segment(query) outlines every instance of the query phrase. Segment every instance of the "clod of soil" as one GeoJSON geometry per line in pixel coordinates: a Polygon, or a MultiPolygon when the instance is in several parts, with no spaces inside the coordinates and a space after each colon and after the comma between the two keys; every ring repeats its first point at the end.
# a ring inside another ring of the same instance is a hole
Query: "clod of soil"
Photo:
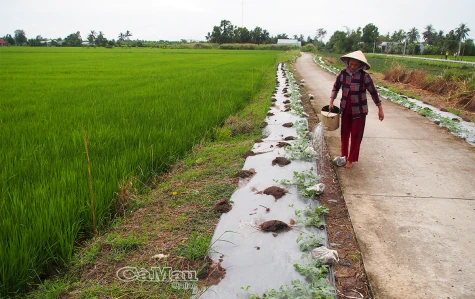
{"type": "Polygon", "coordinates": [[[252,177],[256,172],[254,168],[252,168],[248,170],[241,170],[233,177],[245,178],[252,177]]]}
{"type": "Polygon", "coordinates": [[[283,111],[286,112],[292,111],[291,110],[291,108],[287,108],[283,111]]]}
{"type": "Polygon", "coordinates": [[[286,104],[290,104],[290,100],[286,100],[282,103],[286,104]]]}
{"type": "Polygon", "coordinates": [[[276,102],[278,100],[276,98],[272,98],[272,102],[276,102]]]}
{"type": "Polygon", "coordinates": [[[291,122],[287,123],[285,123],[281,126],[286,127],[292,127],[293,125],[293,123],[291,122]]]}
{"type": "Polygon", "coordinates": [[[261,224],[260,227],[263,231],[276,232],[278,232],[287,231],[291,229],[286,223],[279,220],[270,220],[261,224]]]}
{"type": "Polygon", "coordinates": [[[247,152],[242,156],[245,158],[249,157],[250,156],[254,156],[257,154],[252,151],[249,151],[247,152]]]}
{"type": "Polygon", "coordinates": [[[270,212],[270,208],[267,207],[262,205],[258,205],[266,209],[266,212],[269,213],[270,212]]]}
{"type": "Polygon", "coordinates": [[[276,200],[279,199],[287,193],[288,193],[288,190],[285,189],[277,186],[271,186],[273,187],[269,187],[264,190],[263,193],[267,195],[272,195],[276,200]]]}
{"type": "Polygon", "coordinates": [[[276,146],[280,148],[288,146],[290,146],[290,144],[286,142],[278,142],[276,146]]]}
{"type": "Polygon", "coordinates": [[[288,136],[283,139],[287,141],[294,140],[297,138],[293,136],[288,136]]]}
{"type": "Polygon", "coordinates": [[[274,113],[270,112],[269,113],[268,111],[267,116],[274,116],[274,113]]]}
{"type": "Polygon", "coordinates": [[[222,213],[226,213],[229,212],[232,208],[232,206],[227,200],[223,199],[219,201],[218,201],[215,206],[214,209],[216,212],[222,213]]]}
{"type": "Polygon", "coordinates": [[[261,128],[265,128],[268,124],[267,122],[262,122],[261,124],[261,128]]]}
{"type": "Polygon", "coordinates": [[[261,139],[257,139],[256,138],[255,143],[261,143],[264,141],[261,139]]]}
{"type": "Polygon", "coordinates": [[[198,276],[198,277],[203,285],[208,286],[212,285],[216,285],[225,277],[226,273],[226,268],[222,267],[220,263],[217,263],[217,264],[213,262],[212,264],[205,264],[207,265],[201,272],[198,276]]]}
{"type": "Polygon", "coordinates": [[[291,161],[284,157],[276,157],[272,162],[272,166],[275,166],[277,164],[281,167],[285,166],[291,163],[291,161]]]}

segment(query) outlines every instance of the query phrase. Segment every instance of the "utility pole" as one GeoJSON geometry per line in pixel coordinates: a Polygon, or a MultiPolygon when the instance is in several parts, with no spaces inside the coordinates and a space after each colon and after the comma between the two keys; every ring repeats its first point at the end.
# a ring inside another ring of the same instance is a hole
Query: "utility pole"
{"type": "Polygon", "coordinates": [[[375,37],[374,36],[374,40],[373,51],[373,55],[375,53],[376,41],[375,37]]]}

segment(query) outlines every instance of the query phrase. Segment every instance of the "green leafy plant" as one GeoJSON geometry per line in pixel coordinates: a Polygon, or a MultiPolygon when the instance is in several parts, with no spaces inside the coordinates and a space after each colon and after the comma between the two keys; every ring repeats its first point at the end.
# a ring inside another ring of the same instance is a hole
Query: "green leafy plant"
{"type": "Polygon", "coordinates": [[[341,70],[331,65],[328,65],[323,62],[322,57],[320,57],[314,56],[314,62],[321,67],[334,74],[336,74],[341,70]]]}
{"type": "Polygon", "coordinates": [[[308,278],[313,282],[313,281],[317,281],[322,278],[326,278],[328,271],[328,266],[324,265],[321,260],[317,259],[311,259],[311,263],[300,265],[302,264],[294,264],[294,267],[299,273],[308,278]]]}
{"type": "Polygon", "coordinates": [[[319,183],[318,177],[314,174],[312,170],[309,170],[300,172],[294,171],[293,175],[293,179],[292,181],[284,179],[277,182],[286,185],[296,185],[299,192],[302,196],[309,198],[313,198],[321,194],[321,188],[315,188],[319,183]]]}
{"type": "Polygon", "coordinates": [[[318,247],[324,244],[324,239],[322,238],[317,238],[315,234],[313,233],[309,233],[304,236],[302,232],[298,238],[297,238],[296,242],[299,243],[299,247],[301,251],[309,251],[313,248],[318,247]]]}
{"type": "Polygon", "coordinates": [[[295,264],[294,267],[297,271],[312,282],[308,282],[303,280],[293,280],[290,286],[286,285],[282,285],[278,290],[274,289],[269,289],[264,292],[262,296],[249,292],[250,286],[240,288],[250,293],[248,298],[253,299],[267,298],[265,299],[288,299],[292,298],[305,299],[333,299],[335,294],[333,286],[328,283],[327,279],[328,267],[322,264],[320,260],[312,260],[310,263],[305,265],[295,264]]]}
{"type": "Polygon", "coordinates": [[[300,138],[296,140],[289,146],[285,147],[285,151],[289,154],[289,159],[292,160],[303,160],[310,161],[314,159],[316,155],[316,153],[312,146],[312,145],[311,141],[307,138],[300,138]]]}
{"type": "Polygon", "coordinates": [[[409,98],[405,96],[396,93],[390,90],[383,88],[378,88],[378,92],[384,97],[395,103],[417,112],[438,124],[445,127],[459,137],[464,138],[468,135],[468,131],[465,129],[457,122],[448,117],[445,117],[435,112],[431,109],[427,107],[422,107],[418,105],[413,101],[409,100],[409,98]]]}
{"type": "MultiPolygon", "coordinates": [[[[308,207],[303,210],[296,210],[294,211],[295,215],[299,218],[296,222],[296,223],[300,223],[305,225],[306,226],[312,226],[320,228],[321,227],[325,226],[325,222],[323,218],[321,216],[326,214],[329,212],[329,208],[325,208],[322,204],[314,209],[310,207],[308,207]]],[[[291,208],[294,205],[290,205],[291,208]]]]}
{"type": "Polygon", "coordinates": [[[299,88],[296,82],[296,80],[292,72],[286,68],[284,69],[286,78],[288,80],[289,84],[289,90],[290,90],[287,95],[289,97],[290,103],[290,112],[295,115],[303,116],[307,116],[304,110],[304,108],[300,100],[300,95],[299,88]]]}

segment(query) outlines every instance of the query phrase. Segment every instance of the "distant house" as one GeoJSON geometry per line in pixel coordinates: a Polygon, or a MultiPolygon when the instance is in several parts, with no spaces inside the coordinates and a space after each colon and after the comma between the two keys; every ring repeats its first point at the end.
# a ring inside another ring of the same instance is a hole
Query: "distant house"
{"type": "Polygon", "coordinates": [[[297,40],[293,39],[278,39],[277,44],[280,45],[290,45],[299,46],[299,47],[301,46],[301,42],[297,40]]]}
{"type": "Polygon", "coordinates": [[[8,46],[8,42],[4,41],[6,40],[0,39],[0,46],[8,46]]]}

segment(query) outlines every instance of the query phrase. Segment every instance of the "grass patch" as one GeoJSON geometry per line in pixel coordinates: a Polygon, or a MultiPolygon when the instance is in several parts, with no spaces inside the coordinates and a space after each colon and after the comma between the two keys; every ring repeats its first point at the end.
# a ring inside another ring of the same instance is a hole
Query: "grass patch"
{"type": "Polygon", "coordinates": [[[455,115],[460,116],[462,115],[462,112],[460,110],[452,108],[446,108],[447,112],[449,112],[455,115]]]}
{"type": "Polygon", "coordinates": [[[191,235],[188,240],[182,243],[177,250],[177,254],[186,258],[190,260],[198,260],[203,258],[209,253],[210,243],[212,236],[211,234],[206,234],[202,235],[195,231],[191,235]]]}

